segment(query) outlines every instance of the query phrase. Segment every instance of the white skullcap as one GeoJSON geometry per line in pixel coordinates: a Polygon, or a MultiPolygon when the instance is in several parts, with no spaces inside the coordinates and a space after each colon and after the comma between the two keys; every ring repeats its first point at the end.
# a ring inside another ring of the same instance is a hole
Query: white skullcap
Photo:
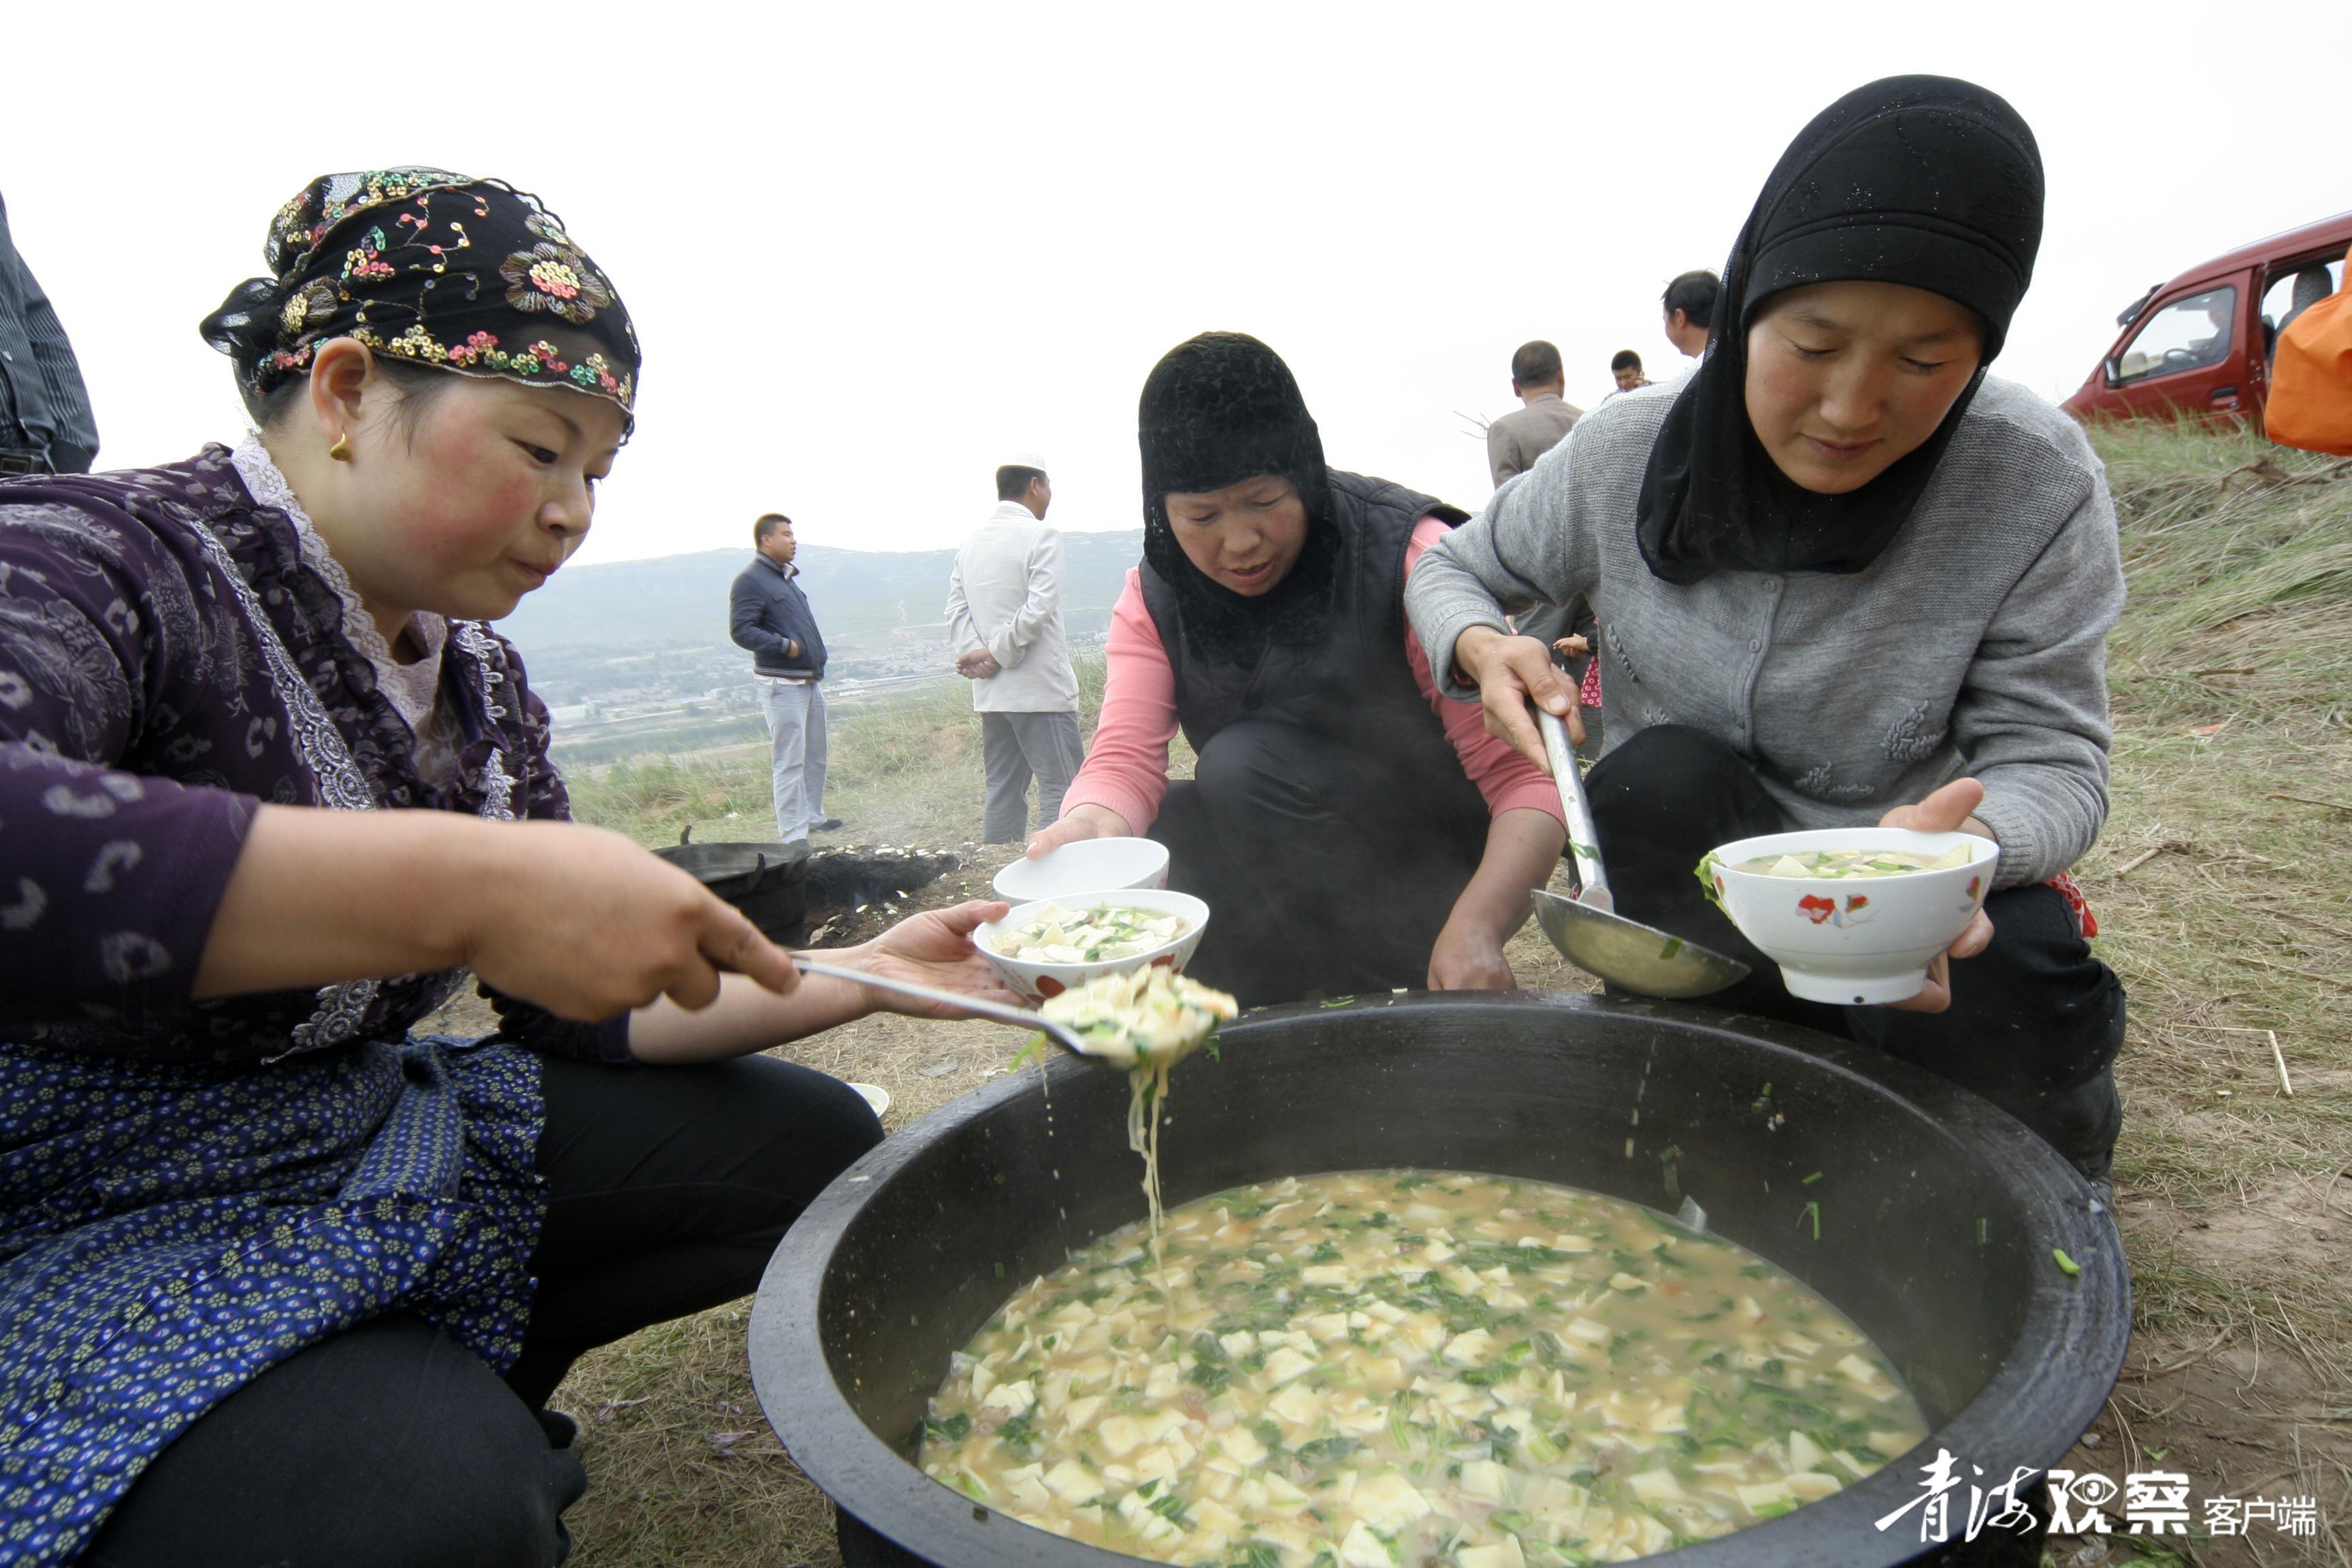
{"type": "Polygon", "coordinates": [[[1029,468],[1043,472],[1048,471],[1045,458],[1039,454],[1032,451],[1017,451],[1006,456],[999,467],[1029,468]]]}

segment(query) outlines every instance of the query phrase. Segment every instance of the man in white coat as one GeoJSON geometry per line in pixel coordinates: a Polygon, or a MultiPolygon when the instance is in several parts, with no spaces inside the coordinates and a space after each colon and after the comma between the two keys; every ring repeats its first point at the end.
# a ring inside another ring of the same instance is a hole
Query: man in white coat
{"type": "Polygon", "coordinates": [[[1060,612],[1065,552],[1061,532],[1043,524],[1052,496],[1043,458],[1024,453],[996,471],[998,506],[960,550],[950,583],[947,613],[959,673],[973,682],[974,709],[982,715],[987,787],[983,837],[990,844],[1021,843],[1027,834],[1027,792],[1033,773],[1038,784],[1040,822],[1057,819],[1064,793],[1084,759],[1077,715],[1078,691],[1060,612]]]}

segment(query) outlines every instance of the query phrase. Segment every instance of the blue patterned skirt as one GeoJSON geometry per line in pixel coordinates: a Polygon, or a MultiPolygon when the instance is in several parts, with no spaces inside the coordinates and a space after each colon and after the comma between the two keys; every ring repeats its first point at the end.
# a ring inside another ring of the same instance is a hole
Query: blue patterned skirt
{"type": "Polygon", "coordinates": [[[394,1310],[419,1315],[504,1371],[518,1354],[532,1285],[527,1268],[544,1209],[533,1163],[541,1114],[538,1058],[516,1046],[436,1039],[360,1044],[260,1068],[217,1068],[93,1059],[0,1043],[0,1564],[68,1564],[152,1458],[212,1406],[275,1363],[362,1321],[394,1310]]]}

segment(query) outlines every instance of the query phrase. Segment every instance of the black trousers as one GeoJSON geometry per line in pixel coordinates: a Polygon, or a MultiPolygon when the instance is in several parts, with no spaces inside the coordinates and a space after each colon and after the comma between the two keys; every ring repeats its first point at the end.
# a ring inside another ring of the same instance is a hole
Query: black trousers
{"type": "Polygon", "coordinates": [[[1474,791],[1461,811],[1434,806],[1386,761],[1293,724],[1253,719],[1218,731],[1200,755],[1192,781],[1174,783],[1150,835],[1171,849],[1170,887],[1206,900],[1213,911],[1201,948],[1186,969],[1190,976],[1234,994],[1245,1006],[1425,985],[1433,942],[1484,853],[1488,817],[1474,791]]]}
{"type": "Polygon", "coordinates": [[[2117,977],[2089,951],[2061,894],[2042,885],[1996,891],[1985,902],[1996,936],[1983,953],[1951,965],[1952,1006],[1941,1015],[1815,1004],[1789,995],[1775,967],[1709,900],[1694,870],[1702,857],[1719,843],[1792,827],[1748,763],[1721,741],[1690,727],[1659,725],[1633,734],[1593,768],[1587,782],[1604,860],[1621,913],[1742,959],[1754,970],[1740,984],[1706,999],[1707,1004],[1793,1022],[1868,1044],[1973,1090],[2015,1115],[2090,1176],[2106,1174],[2122,1116],[2111,1069],[2125,1036],[2125,993],[2117,977]]]}
{"type": "Polygon", "coordinates": [[[536,1413],[581,1352],[650,1324],[720,1304],[751,1291],[783,1231],[833,1177],[881,1138],[866,1101],[845,1084],[804,1068],[758,1057],[707,1066],[627,1069],[550,1059],[544,1067],[545,1121],[535,1161],[548,1185],[548,1215],[530,1268],[540,1281],[520,1358],[507,1377],[415,1316],[379,1318],[297,1353],[220,1403],[157,1458],[101,1529],[83,1560],[91,1568],[536,1568],[560,1562],[570,1546],[560,1516],[585,1489],[585,1475],[572,1453],[553,1447],[536,1413]]]}

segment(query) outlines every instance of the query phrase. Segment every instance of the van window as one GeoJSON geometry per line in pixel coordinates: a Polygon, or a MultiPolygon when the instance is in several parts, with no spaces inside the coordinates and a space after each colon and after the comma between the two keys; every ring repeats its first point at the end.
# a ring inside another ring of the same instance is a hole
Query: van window
{"type": "Polygon", "coordinates": [[[2224,286],[2173,301],[2151,314],[2118,357],[2112,379],[2119,384],[2217,364],[2229,355],[2237,299],[2235,286],[2224,286]]]}
{"type": "Polygon", "coordinates": [[[2274,355],[2278,333],[2303,310],[2343,288],[2343,261],[2340,254],[2277,268],[2269,276],[2262,300],[2261,311],[2269,353],[2274,355]]]}

